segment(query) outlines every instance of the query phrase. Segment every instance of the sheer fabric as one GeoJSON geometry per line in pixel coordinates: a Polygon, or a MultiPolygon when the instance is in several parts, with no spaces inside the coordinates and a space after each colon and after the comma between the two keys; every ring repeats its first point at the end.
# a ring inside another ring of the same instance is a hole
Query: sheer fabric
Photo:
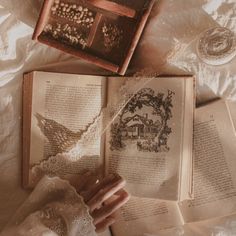
{"type": "Polygon", "coordinates": [[[41,235],[54,236],[96,236],[95,229],[92,218],[89,214],[89,210],[82,198],[68,182],[56,177],[52,178],[45,176],[38,184],[32,193],[29,197],[16,213],[0,235],[3,236],[33,236],[41,235]]]}

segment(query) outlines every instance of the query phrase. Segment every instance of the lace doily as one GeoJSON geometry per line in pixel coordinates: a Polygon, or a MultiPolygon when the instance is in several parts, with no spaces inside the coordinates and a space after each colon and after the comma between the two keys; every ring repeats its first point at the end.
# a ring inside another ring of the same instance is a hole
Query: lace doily
{"type": "Polygon", "coordinates": [[[206,63],[212,65],[222,65],[227,63],[231,61],[236,55],[236,37],[233,32],[226,28],[222,27],[217,27],[208,30],[202,34],[198,43],[197,48],[199,57],[206,63]]]}

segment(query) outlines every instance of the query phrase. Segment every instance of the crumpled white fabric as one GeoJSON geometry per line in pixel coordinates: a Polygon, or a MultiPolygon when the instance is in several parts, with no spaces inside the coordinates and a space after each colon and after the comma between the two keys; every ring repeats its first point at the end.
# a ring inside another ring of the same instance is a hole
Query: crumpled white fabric
{"type": "Polygon", "coordinates": [[[236,38],[236,2],[232,0],[207,0],[202,6],[202,8],[191,9],[186,12],[181,12],[180,15],[177,11],[172,16],[173,21],[168,25],[172,30],[175,26],[178,30],[180,27],[182,32],[180,35],[180,30],[173,31],[171,35],[174,39],[176,43],[175,48],[167,58],[168,63],[182,70],[186,73],[195,74],[197,79],[197,91],[199,96],[201,96],[201,88],[205,86],[209,88],[217,96],[223,97],[232,100],[236,100],[236,57],[231,61],[223,65],[217,66],[208,65],[199,58],[197,51],[197,44],[200,38],[200,35],[209,29],[221,26],[221,27],[225,27],[234,32],[236,38]],[[191,17],[187,17],[185,16],[191,13],[191,17]]]}
{"type": "Polygon", "coordinates": [[[3,236],[35,236],[39,235],[56,236],[96,236],[95,229],[92,218],[89,214],[89,209],[85,204],[81,196],[77,194],[76,190],[67,182],[57,177],[51,178],[44,176],[28,198],[17,211],[0,235],[3,236]]]}
{"type": "Polygon", "coordinates": [[[198,42],[200,34],[208,29],[218,26],[224,26],[235,32],[236,18],[236,2],[233,0],[216,0],[186,1],[182,0],[176,1],[161,1],[157,8],[154,8],[153,15],[147,28],[144,36],[137,51],[136,56],[132,62],[136,69],[149,67],[150,69],[155,70],[162,74],[192,74],[196,75],[197,89],[197,99],[199,103],[204,102],[214,97],[219,96],[232,100],[236,99],[235,83],[236,77],[236,56],[231,62],[226,65],[220,66],[209,66],[201,61],[196,52],[196,43],[198,42]]]}
{"type": "Polygon", "coordinates": [[[205,0],[205,3],[203,4],[203,8],[217,23],[223,27],[226,27],[230,29],[234,32],[236,32],[236,17],[235,13],[236,3],[234,0],[205,0]]]}

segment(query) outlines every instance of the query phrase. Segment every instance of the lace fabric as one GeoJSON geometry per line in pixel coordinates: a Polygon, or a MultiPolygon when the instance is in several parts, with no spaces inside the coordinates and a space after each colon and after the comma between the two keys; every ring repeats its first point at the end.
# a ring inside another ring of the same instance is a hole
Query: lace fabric
{"type": "Polygon", "coordinates": [[[4,231],[2,232],[1,236],[22,235],[32,235],[67,236],[94,236],[96,235],[92,217],[89,214],[89,210],[82,198],[68,182],[56,177],[51,178],[46,176],[38,183],[35,189],[23,205],[19,209],[8,224],[4,231]]]}
{"type": "MultiPolygon", "coordinates": [[[[64,178],[68,174],[78,174],[86,168],[85,166],[81,167],[81,162],[82,158],[91,159],[91,163],[88,169],[96,169],[96,160],[98,160],[100,155],[100,139],[102,131],[101,127],[102,114],[94,119],[94,122],[88,125],[85,130],[81,131],[81,133],[76,139],[74,135],[72,137],[63,133],[65,129],[64,127],[60,129],[56,128],[57,133],[61,132],[61,136],[65,136],[67,140],[73,140],[73,142],[70,142],[71,146],[66,150],[59,152],[55,155],[51,156],[32,167],[30,172],[31,178],[31,185],[35,186],[37,183],[45,174],[51,176],[58,176],[64,178]]],[[[45,133],[43,133],[46,139],[49,139],[45,133]]],[[[54,124],[52,121],[48,128],[54,124]]],[[[57,138],[56,134],[53,141],[57,138]]],[[[45,130],[44,127],[40,130],[45,130]]],[[[59,143],[60,140],[55,143],[59,143]]],[[[50,121],[48,119],[47,123],[50,121]]],[[[51,129],[54,130],[54,128],[51,129]]]]}
{"type": "MultiPolygon", "coordinates": [[[[236,60],[235,33],[233,28],[225,24],[228,28],[220,26],[219,21],[215,21],[214,18],[207,14],[202,10],[198,9],[192,11],[191,17],[183,16],[179,16],[179,19],[183,18],[186,21],[181,23],[182,30],[183,28],[187,32],[180,35],[173,33],[176,43],[176,47],[167,58],[167,63],[187,73],[196,75],[197,80],[197,94],[199,99],[203,87],[209,88],[216,96],[220,96],[232,100],[236,100],[235,85],[235,64],[236,60]],[[196,18],[199,21],[196,23],[196,18]]],[[[229,3],[225,9],[225,13],[231,12],[229,3]]],[[[177,28],[181,25],[177,26],[177,28]]]]}

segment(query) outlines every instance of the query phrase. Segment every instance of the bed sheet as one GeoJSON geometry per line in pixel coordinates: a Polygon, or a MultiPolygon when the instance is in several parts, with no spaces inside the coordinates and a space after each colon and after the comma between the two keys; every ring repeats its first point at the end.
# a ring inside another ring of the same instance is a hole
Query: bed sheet
{"type": "MultiPolygon", "coordinates": [[[[22,94],[22,76],[24,72],[36,70],[97,74],[110,74],[95,66],[31,40],[33,29],[36,23],[42,0],[0,0],[0,175],[0,231],[19,205],[25,200],[29,193],[21,189],[21,138],[22,106],[21,102],[22,94]]],[[[216,73],[211,70],[205,75],[198,60],[193,60],[189,63],[189,59],[182,48],[191,53],[191,42],[197,38],[199,34],[209,28],[217,26],[225,26],[236,33],[236,0],[158,0],[154,8],[147,26],[131,63],[128,73],[150,74],[154,72],[160,74],[196,74],[197,80],[197,99],[198,103],[204,102],[218,96],[236,100],[236,74],[233,67],[236,67],[235,59],[226,68],[222,68],[216,73]]],[[[214,223],[208,228],[209,235],[236,235],[236,228],[230,229],[229,225],[235,225],[236,215],[226,220],[223,225],[217,224],[222,229],[220,234],[215,229],[214,223]]],[[[207,235],[204,231],[201,235],[207,235]]]]}

